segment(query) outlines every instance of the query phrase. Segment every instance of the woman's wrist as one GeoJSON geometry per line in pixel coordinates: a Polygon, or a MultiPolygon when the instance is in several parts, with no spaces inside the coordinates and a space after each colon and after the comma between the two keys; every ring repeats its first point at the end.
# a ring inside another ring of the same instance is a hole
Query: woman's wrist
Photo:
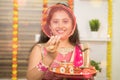
{"type": "Polygon", "coordinates": [[[37,67],[38,71],[41,71],[46,72],[48,70],[48,66],[47,66],[41,62],[39,62],[36,67],[37,67]]]}

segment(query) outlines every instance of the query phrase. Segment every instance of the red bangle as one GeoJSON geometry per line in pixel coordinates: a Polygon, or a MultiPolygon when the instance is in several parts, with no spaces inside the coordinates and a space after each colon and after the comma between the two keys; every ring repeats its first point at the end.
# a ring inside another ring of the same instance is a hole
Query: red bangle
{"type": "Polygon", "coordinates": [[[39,62],[37,66],[35,67],[37,67],[39,71],[43,71],[44,72],[48,70],[48,66],[45,65],[41,62],[39,62]]]}

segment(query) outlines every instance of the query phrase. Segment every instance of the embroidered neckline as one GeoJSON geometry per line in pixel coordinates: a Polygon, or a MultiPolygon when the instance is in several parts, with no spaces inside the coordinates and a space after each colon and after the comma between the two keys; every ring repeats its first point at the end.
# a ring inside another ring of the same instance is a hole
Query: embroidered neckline
{"type": "Polygon", "coordinates": [[[57,50],[60,54],[65,55],[69,53],[73,52],[74,48],[61,48],[57,50]]]}

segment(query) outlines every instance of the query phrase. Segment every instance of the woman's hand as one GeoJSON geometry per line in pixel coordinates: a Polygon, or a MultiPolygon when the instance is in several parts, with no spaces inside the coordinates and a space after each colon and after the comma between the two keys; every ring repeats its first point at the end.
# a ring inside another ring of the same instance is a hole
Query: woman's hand
{"type": "Polygon", "coordinates": [[[58,46],[60,42],[60,37],[58,36],[51,36],[51,37],[47,43],[46,43],[45,47],[47,51],[48,55],[51,55],[54,59],[56,57],[57,53],[56,54],[58,46]]]}

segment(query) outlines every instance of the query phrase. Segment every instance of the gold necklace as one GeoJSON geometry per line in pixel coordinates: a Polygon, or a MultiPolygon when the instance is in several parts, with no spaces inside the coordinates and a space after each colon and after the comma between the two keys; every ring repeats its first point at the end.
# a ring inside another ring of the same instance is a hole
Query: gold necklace
{"type": "Polygon", "coordinates": [[[64,55],[69,53],[70,52],[71,52],[75,49],[73,48],[66,48],[62,47],[64,48],[59,48],[58,51],[59,53],[64,55]]]}

